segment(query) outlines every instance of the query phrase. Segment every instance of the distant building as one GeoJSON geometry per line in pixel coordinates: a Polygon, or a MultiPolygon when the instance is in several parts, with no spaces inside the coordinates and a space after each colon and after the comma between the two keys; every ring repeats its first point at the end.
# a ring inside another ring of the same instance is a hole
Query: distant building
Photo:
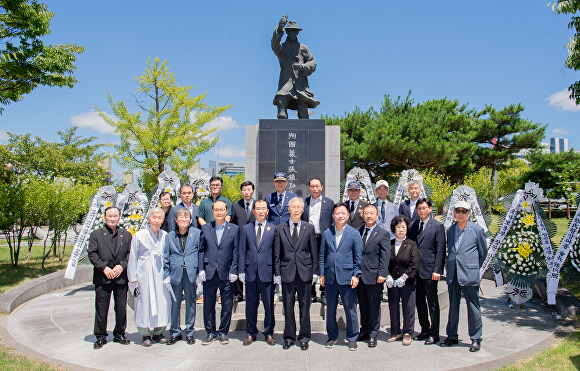
{"type": "Polygon", "coordinates": [[[107,176],[106,181],[109,186],[111,184],[112,172],[112,159],[111,157],[107,157],[100,161],[99,160],[98,165],[103,168],[106,172],[107,176]]]}
{"type": "Polygon", "coordinates": [[[209,160],[209,168],[201,168],[207,173],[211,176],[215,176],[220,174],[223,175],[233,176],[234,175],[245,172],[245,162],[223,162],[221,161],[209,160]]]}
{"type": "Polygon", "coordinates": [[[567,152],[568,150],[568,139],[566,138],[550,138],[550,153],[556,153],[567,152]]]}
{"type": "Polygon", "coordinates": [[[124,174],[123,172],[122,181],[123,185],[126,185],[134,183],[134,173],[132,172],[125,172],[124,174]]]}

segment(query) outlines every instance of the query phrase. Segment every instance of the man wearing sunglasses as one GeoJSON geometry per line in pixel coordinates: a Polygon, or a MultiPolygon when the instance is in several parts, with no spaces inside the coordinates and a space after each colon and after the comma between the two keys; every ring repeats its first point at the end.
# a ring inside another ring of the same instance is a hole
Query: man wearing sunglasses
{"type": "Polygon", "coordinates": [[[458,344],[458,329],[460,301],[462,291],[466,301],[468,312],[468,328],[471,341],[470,352],[476,352],[480,350],[482,331],[482,325],[481,312],[478,293],[480,284],[479,271],[487,255],[487,243],[484,231],[480,226],[470,221],[471,206],[469,202],[461,200],[454,204],[454,215],[456,222],[447,230],[447,248],[448,252],[447,271],[447,279],[449,298],[449,313],[446,331],[448,338],[440,344],[443,348],[458,344]]]}

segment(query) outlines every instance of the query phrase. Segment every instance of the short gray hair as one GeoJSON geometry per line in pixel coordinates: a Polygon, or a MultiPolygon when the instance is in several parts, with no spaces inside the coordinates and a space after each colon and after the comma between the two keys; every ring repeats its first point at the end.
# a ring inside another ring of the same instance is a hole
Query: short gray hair
{"type": "Polygon", "coordinates": [[[288,204],[288,208],[294,202],[300,202],[303,208],[305,207],[305,203],[303,199],[300,197],[296,196],[291,199],[290,200],[288,204]]]}
{"type": "Polygon", "coordinates": [[[147,213],[147,219],[154,213],[161,213],[165,218],[165,212],[160,207],[156,207],[152,209],[147,213]]]}
{"type": "Polygon", "coordinates": [[[185,215],[187,214],[190,218],[190,220],[192,216],[190,210],[184,207],[182,207],[178,209],[175,214],[175,219],[176,219],[180,216],[185,215]]]}

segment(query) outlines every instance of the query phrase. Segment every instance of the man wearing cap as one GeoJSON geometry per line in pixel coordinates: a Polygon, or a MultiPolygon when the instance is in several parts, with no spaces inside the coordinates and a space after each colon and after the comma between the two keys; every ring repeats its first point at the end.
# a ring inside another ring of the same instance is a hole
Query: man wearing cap
{"type": "Polygon", "coordinates": [[[298,119],[309,119],[308,108],[314,108],[318,106],[320,102],[315,98],[309,87],[307,76],[311,75],[315,70],[317,65],[308,47],[298,42],[297,37],[298,33],[302,30],[295,21],[288,22],[288,26],[284,28],[287,23],[287,17],[285,14],[280,20],[278,25],[275,30],[271,40],[271,46],[274,53],[278,58],[281,69],[279,79],[278,90],[272,103],[278,107],[277,119],[288,119],[287,109],[297,110],[298,119]],[[285,43],[280,43],[284,34],[285,29],[287,36],[285,43]]]}
{"type": "Polygon", "coordinates": [[[350,181],[347,185],[347,193],[349,197],[349,201],[345,202],[348,206],[349,216],[348,221],[348,225],[356,229],[359,229],[365,224],[363,216],[364,207],[369,204],[360,199],[361,187],[360,183],[354,181],[350,181]]]}
{"type": "Polygon", "coordinates": [[[287,175],[283,172],[278,172],[274,174],[274,179],[276,191],[270,194],[266,195],[265,200],[267,202],[269,211],[268,214],[268,222],[277,225],[284,223],[290,219],[290,213],[288,209],[289,200],[298,196],[295,194],[286,190],[287,182],[287,175]]]}
{"type": "MultiPolygon", "coordinates": [[[[320,246],[322,234],[325,230],[331,227],[333,221],[332,216],[334,201],[322,195],[323,186],[321,180],[315,177],[310,180],[308,184],[309,190],[311,195],[305,199],[306,206],[301,218],[303,220],[313,224],[315,231],[318,248],[320,250],[320,246]]],[[[312,301],[316,302],[317,298],[316,291],[316,285],[313,283],[311,293],[312,301]]],[[[325,304],[325,288],[320,285],[321,301],[325,304]]]]}
{"type": "Polygon", "coordinates": [[[418,199],[421,192],[421,184],[415,180],[411,180],[408,185],[408,189],[407,190],[409,194],[410,199],[403,202],[399,205],[399,214],[405,215],[410,218],[411,224],[420,218],[419,217],[415,209],[416,207],[416,203],[418,199]]]}
{"type": "Polygon", "coordinates": [[[468,325],[469,335],[472,342],[469,351],[475,352],[480,350],[482,331],[482,325],[481,312],[478,293],[480,282],[479,271],[487,255],[487,244],[485,234],[482,228],[469,220],[471,212],[471,203],[462,200],[455,203],[454,208],[454,216],[457,221],[447,231],[448,258],[447,265],[447,280],[449,296],[449,311],[446,331],[448,338],[441,343],[441,347],[448,347],[458,343],[458,333],[459,311],[461,293],[463,293],[467,304],[468,314],[468,325]]]}
{"type": "Polygon", "coordinates": [[[446,242],[445,229],[442,223],[436,220],[431,216],[432,206],[431,201],[425,198],[419,198],[416,203],[416,209],[420,219],[413,223],[408,238],[416,242],[419,252],[419,263],[416,281],[416,304],[421,332],[412,339],[417,340],[425,340],[426,345],[436,344],[439,340],[440,316],[440,309],[438,299],[438,284],[444,267],[446,242]]]}
{"type": "Polygon", "coordinates": [[[394,239],[395,237],[394,233],[391,231],[390,224],[392,220],[395,216],[399,215],[399,210],[395,204],[387,200],[387,198],[389,191],[389,185],[387,181],[383,180],[379,180],[375,186],[375,192],[378,198],[374,205],[377,207],[378,213],[378,218],[376,224],[387,231],[390,235],[390,239],[394,239]]]}

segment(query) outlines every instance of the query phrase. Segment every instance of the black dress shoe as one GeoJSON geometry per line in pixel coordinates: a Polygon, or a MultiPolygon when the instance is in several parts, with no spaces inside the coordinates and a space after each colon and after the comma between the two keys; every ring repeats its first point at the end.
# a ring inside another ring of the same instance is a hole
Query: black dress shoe
{"type": "Polygon", "coordinates": [[[114,336],[113,342],[119,343],[123,345],[129,345],[130,343],[130,341],[124,336],[126,335],[118,335],[114,336]]]}
{"type": "Polygon", "coordinates": [[[286,350],[293,346],[294,342],[290,340],[285,340],[283,345],[283,349],[286,350]]]}
{"type": "Polygon", "coordinates": [[[359,334],[359,335],[357,339],[358,342],[366,341],[369,340],[369,334],[359,334]]]}
{"type": "Polygon", "coordinates": [[[160,344],[164,344],[167,343],[168,340],[167,339],[163,334],[157,334],[159,335],[154,335],[153,334],[152,339],[160,344]]]}
{"type": "Polygon", "coordinates": [[[369,337],[368,346],[369,348],[373,348],[377,346],[377,338],[375,337],[371,337],[370,339],[369,337]]]}
{"type": "Polygon", "coordinates": [[[168,345],[172,345],[176,343],[178,341],[182,340],[182,335],[180,334],[177,336],[171,336],[168,340],[166,344],[168,345]]]}
{"type": "Polygon", "coordinates": [[[470,352],[475,352],[479,351],[481,347],[480,345],[480,341],[474,340],[474,342],[473,340],[469,349],[470,352]]]}
{"type": "Polygon", "coordinates": [[[203,345],[208,345],[212,343],[213,341],[217,339],[217,336],[211,335],[212,334],[208,335],[203,339],[202,344],[203,345]]]}
{"type": "Polygon", "coordinates": [[[100,338],[102,339],[98,339],[94,344],[93,348],[96,349],[101,349],[107,342],[106,338],[100,338]]]}
{"type": "Polygon", "coordinates": [[[451,339],[448,337],[442,342],[441,342],[440,346],[443,347],[450,347],[450,346],[458,344],[458,340],[456,339],[451,339]]]}
{"type": "Polygon", "coordinates": [[[309,349],[309,343],[307,342],[301,342],[300,347],[300,349],[304,351],[309,349]]]}
{"type": "Polygon", "coordinates": [[[186,341],[188,345],[192,345],[195,344],[196,341],[194,337],[192,336],[187,336],[186,339],[186,341]]]}
{"type": "Polygon", "coordinates": [[[425,340],[425,345],[430,345],[435,344],[440,341],[440,337],[436,337],[434,338],[430,336],[425,340]]]}
{"type": "Polygon", "coordinates": [[[429,333],[420,333],[412,338],[413,340],[418,341],[424,340],[428,338],[429,337],[429,333]]]}

